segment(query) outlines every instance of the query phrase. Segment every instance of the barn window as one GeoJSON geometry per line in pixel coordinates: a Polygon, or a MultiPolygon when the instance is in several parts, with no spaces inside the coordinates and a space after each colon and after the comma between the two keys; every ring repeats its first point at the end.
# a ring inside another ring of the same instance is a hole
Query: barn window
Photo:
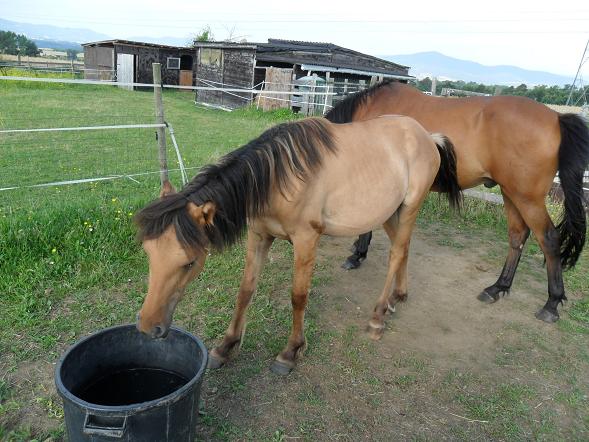
{"type": "Polygon", "coordinates": [[[176,57],[168,57],[167,60],[167,69],[180,69],[180,58],[176,57]]]}
{"type": "Polygon", "coordinates": [[[200,53],[200,63],[203,65],[219,67],[222,65],[222,53],[221,49],[201,48],[200,53]]]}

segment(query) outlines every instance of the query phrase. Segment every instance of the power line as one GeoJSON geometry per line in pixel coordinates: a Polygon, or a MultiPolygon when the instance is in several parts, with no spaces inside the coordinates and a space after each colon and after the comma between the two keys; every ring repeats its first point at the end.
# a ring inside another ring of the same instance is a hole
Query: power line
{"type": "Polygon", "coordinates": [[[187,27],[177,25],[182,22],[191,23],[227,22],[259,24],[275,23],[279,24],[290,23],[301,23],[320,24],[324,23],[345,24],[351,23],[366,24],[428,24],[485,23],[540,23],[571,22],[589,22],[589,17],[543,18],[486,18],[442,19],[376,19],[320,18],[300,18],[294,17],[276,18],[276,16],[269,16],[265,18],[245,18],[238,16],[234,19],[223,16],[203,18],[184,19],[136,18],[132,22],[111,20],[106,21],[94,20],[88,20],[84,17],[65,17],[61,15],[16,15],[12,16],[24,19],[49,19],[57,21],[80,23],[118,25],[151,26],[164,24],[173,27],[187,27]]]}

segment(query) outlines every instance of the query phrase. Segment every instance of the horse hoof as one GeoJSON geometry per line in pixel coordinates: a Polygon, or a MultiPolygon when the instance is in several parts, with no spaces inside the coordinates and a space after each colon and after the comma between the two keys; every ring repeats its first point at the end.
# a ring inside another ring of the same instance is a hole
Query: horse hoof
{"type": "Polygon", "coordinates": [[[559,315],[557,311],[556,314],[555,314],[551,312],[544,308],[541,308],[535,315],[536,318],[545,322],[549,323],[553,323],[559,320],[559,315]]]}
{"type": "Polygon", "coordinates": [[[356,259],[352,259],[348,258],[342,265],[342,269],[347,270],[353,270],[358,268],[359,267],[360,267],[361,262],[356,259]]]}
{"type": "Polygon", "coordinates": [[[214,350],[213,351],[209,353],[208,361],[207,366],[208,369],[218,369],[220,368],[224,365],[226,361],[213,354],[214,350]]]}
{"type": "Polygon", "coordinates": [[[284,376],[289,374],[293,369],[294,368],[294,364],[292,365],[276,360],[271,364],[270,370],[274,373],[278,375],[284,376]]]}
{"type": "Polygon", "coordinates": [[[374,341],[380,341],[384,333],[384,329],[372,329],[369,334],[370,339],[374,341]]]}
{"type": "Polygon", "coordinates": [[[477,297],[478,300],[485,303],[490,304],[494,303],[499,300],[499,296],[498,295],[494,296],[487,292],[487,290],[483,290],[477,297]]]}
{"type": "Polygon", "coordinates": [[[385,329],[384,325],[374,325],[370,322],[369,321],[368,328],[369,336],[371,340],[377,341],[381,339],[384,333],[384,329],[385,329]]]}

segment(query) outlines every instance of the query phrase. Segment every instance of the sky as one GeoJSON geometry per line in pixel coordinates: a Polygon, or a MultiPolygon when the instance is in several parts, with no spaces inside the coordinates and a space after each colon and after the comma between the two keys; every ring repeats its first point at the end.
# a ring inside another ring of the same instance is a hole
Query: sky
{"type": "MultiPolygon", "coordinates": [[[[574,76],[581,61],[589,36],[589,0],[562,0],[557,2],[542,0],[497,0],[486,2],[447,0],[388,1],[374,0],[364,2],[256,1],[225,0],[221,1],[151,0],[103,0],[96,2],[73,0],[32,1],[28,0],[0,0],[0,17],[12,21],[76,28],[86,28],[106,34],[113,38],[129,39],[137,36],[190,38],[209,25],[216,40],[231,38],[237,41],[263,42],[270,38],[328,42],[376,56],[436,51],[452,57],[474,61],[486,65],[510,65],[574,76]]],[[[585,71],[589,70],[589,59],[585,71]]]]}

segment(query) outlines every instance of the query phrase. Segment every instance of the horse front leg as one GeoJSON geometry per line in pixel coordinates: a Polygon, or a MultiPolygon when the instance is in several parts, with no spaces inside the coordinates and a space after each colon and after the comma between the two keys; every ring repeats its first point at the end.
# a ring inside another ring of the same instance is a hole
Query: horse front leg
{"type": "Polygon", "coordinates": [[[508,224],[509,246],[510,246],[507,258],[501,273],[497,281],[492,285],[484,289],[478,296],[479,300],[486,303],[493,303],[499,300],[501,294],[509,293],[522,253],[523,248],[530,232],[529,228],[526,224],[518,210],[507,195],[503,192],[504,202],[504,206],[508,224]]]}
{"type": "Polygon", "coordinates": [[[319,235],[314,232],[306,235],[302,235],[292,238],[294,249],[294,267],[293,284],[291,297],[293,321],[291,334],[289,338],[286,346],[281,353],[279,353],[272,365],[271,369],[275,374],[286,375],[296,366],[296,359],[304,350],[306,346],[306,342],[304,332],[304,317],[316,255],[316,251],[319,240],[319,235]]]}
{"type": "Polygon", "coordinates": [[[256,233],[250,229],[247,236],[247,251],[245,267],[240,286],[232,319],[221,344],[210,351],[208,363],[208,368],[218,368],[225,364],[229,358],[230,353],[236,346],[240,346],[245,332],[245,314],[257,285],[257,281],[262,269],[269,250],[275,238],[268,235],[256,233]]]}
{"type": "Polygon", "coordinates": [[[353,243],[352,250],[353,254],[349,256],[346,260],[342,265],[342,268],[346,270],[356,269],[360,266],[362,262],[367,256],[368,249],[372,238],[372,232],[368,232],[359,236],[357,240],[353,243]]]}

